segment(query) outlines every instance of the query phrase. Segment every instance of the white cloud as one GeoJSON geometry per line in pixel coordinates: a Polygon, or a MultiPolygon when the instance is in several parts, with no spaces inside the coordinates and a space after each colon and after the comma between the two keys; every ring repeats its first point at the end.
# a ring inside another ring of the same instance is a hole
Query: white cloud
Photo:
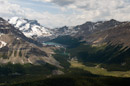
{"type": "Polygon", "coordinates": [[[20,5],[9,3],[9,2],[5,0],[6,1],[0,0],[0,16],[7,19],[15,16],[24,17],[30,19],[35,19],[37,20],[42,24],[48,27],[54,27],[63,25],[65,24],[60,21],[66,21],[63,19],[66,19],[64,15],[62,14],[55,14],[55,15],[48,12],[38,12],[32,9],[28,8],[21,7],[20,5]]]}
{"type": "MultiPolygon", "coordinates": [[[[50,3],[53,3],[59,5],[62,9],[66,10],[70,9],[74,10],[77,14],[80,14],[71,18],[76,18],[74,19],[70,19],[73,20],[78,21],[80,20],[76,20],[78,16],[78,19],[81,19],[80,21],[84,21],[84,22],[89,20],[90,21],[104,20],[108,19],[106,20],[113,18],[119,20],[130,20],[130,9],[129,11],[130,7],[130,1],[128,0],[49,0],[50,3]],[[79,17],[80,15],[80,18],[79,17]]],[[[41,0],[39,1],[44,1],[44,2],[47,0],[41,0]]],[[[77,24],[77,22],[74,23],[77,24]]],[[[71,16],[74,14],[70,15],[71,16]]]]}
{"type": "Polygon", "coordinates": [[[74,25],[79,24],[84,22],[84,15],[76,14],[66,15],[68,14],[52,14],[48,12],[38,12],[32,9],[22,7],[19,5],[10,3],[7,1],[0,0],[0,16],[6,18],[6,19],[16,16],[24,17],[30,19],[35,19],[39,21],[39,22],[45,26],[50,27],[54,27],[68,25],[74,25]]]}
{"type": "Polygon", "coordinates": [[[128,0],[32,0],[35,1],[41,1],[49,3],[53,3],[54,4],[59,8],[61,9],[61,13],[57,14],[51,13],[50,11],[46,12],[39,12],[33,9],[29,8],[21,7],[20,5],[16,4],[9,3],[8,0],[0,0],[0,16],[7,18],[14,16],[20,16],[25,17],[29,19],[35,19],[39,21],[42,24],[48,27],[54,27],[58,26],[69,25],[71,26],[81,24],[87,21],[91,21],[106,20],[111,19],[124,20],[130,20],[130,1],[128,0]],[[72,12],[67,14],[63,12],[70,12],[70,11],[72,12]]]}

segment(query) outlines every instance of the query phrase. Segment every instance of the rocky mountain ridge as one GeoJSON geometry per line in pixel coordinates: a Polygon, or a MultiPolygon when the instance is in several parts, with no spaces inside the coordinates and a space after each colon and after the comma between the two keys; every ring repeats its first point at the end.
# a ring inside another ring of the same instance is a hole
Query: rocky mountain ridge
{"type": "Polygon", "coordinates": [[[113,19],[109,20],[110,21],[105,21],[91,22],[87,22],[81,25],[73,26],[66,26],[52,29],[46,28],[41,25],[35,20],[30,20],[22,18],[16,17],[12,17],[14,18],[9,19],[9,23],[13,25],[18,29],[26,36],[30,38],[34,39],[42,43],[44,41],[46,41],[57,38],[58,36],[62,36],[69,35],[75,37],[83,37],[87,35],[89,35],[98,31],[100,31],[107,30],[107,29],[115,27],[125,22],[120,22],[113,19]]]}
{"type": "Polygon", "coordinates": [[[8,62],[15,64],[19,63],[22,64],[32,64],[36,65],[49,63],[50,64],[60,67],[58,62],[52,57],[50,53],[52,52],[50,48],[48,47],[43,47],[43,45],[42,44],[37,42],[32,39],[28,38],[20,31],[14,27],[6,21],[4,19],[0,18],[0,63],[3,64],[10,63],[8,62]]]}

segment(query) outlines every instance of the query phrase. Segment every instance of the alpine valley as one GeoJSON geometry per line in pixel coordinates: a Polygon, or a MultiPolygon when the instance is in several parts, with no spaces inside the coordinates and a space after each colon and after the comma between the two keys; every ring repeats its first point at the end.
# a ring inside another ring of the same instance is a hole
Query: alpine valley
{"type": "Polygon", "coordinates": [[[81,25],[73,26],[67,26],[55,28],[48,28],[43,26],[35,20],[31,20],[20,17],[13,17],[7,21],[0,17],[0,86],[129,86],[130,82],[130,39],[129,41],[130,35],[130,22],[126,21],[122,22],[112,19],[108,21],[88,22],[81,25]]]}

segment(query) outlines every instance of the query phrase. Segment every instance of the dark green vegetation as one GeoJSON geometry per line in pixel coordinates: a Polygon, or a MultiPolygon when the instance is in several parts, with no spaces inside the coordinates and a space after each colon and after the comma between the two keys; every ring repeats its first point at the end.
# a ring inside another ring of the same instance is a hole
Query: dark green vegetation
{"type": "Polygon", "coordinates": [[[57,70],[57,68],[51,65],[46,63],[47,64],[41,65],[34,65],[28,64],[24,65],[16,64],[14,65],[10,63],[6,65],[1,65],[0,68],[0,86],[4,86],[6,84],[11,84],[23,82],[35,81],[41,79],[42,77],[42,79],[47,77],[48,76],[52,75],[53,70],[57,70]]]}
{"type": "MultiPolygon", "coordinates": [[[[64,45],[69,46],[68,48],[67,46],[67,53],[70,53],[70,57],[73,58],[73,57],[77,57],[78,61],[79,61],[88,66],[95,66],[99,64],[100,64],[100,66],[108,70],[109,71],[128,71],[130,68],[130,49],[126,47],[122,47],[124,46],[120,44],[115,45],[109,44],[102,44],[93,46],[93,45],[88,44],[84,42],[81,42],[80,39],[78,39],[68,36],[64,36],[60,37],[56,38],[58,39],[51,40],[57,43],[60,43],[64,45]]],[[[63,57],[64,59],[64,56],[55,55],[56,59],[60,59],[60,57],[63,57]]]]}
{"type": "Polygon", "coordinates": [[[74,38],[70,36],[66,35],[68,36],[60,36],[55,39],[51,40],[53,42],[58,43],[64,45],[65,45],[69,48],[73,48],[79,46],[81,44],[79,43],[83,43],[79,41],[82,39],[78,38],[74,38]]]}
{"type": "Polygon", "coordinates": [[[52,56],[55,58],[59,63],[60,61],[60,65],[66,69],[68,69],[70,67],[70,63],[68,62],[69,58],[68,54],[64,51],[66,50],[62,48],[62,49],[54,51],[57,53],[52,56]]]}
{"type": "Polygon", "coordinates": [[[70,69],[70,71],[68,71],[65,75],[55,76],[54,76],[50,78],[34,78],[36,79],[35,81],[33,77],[32,80],[24,81],[19,81],[15,82],[15,80],[19,79],[18,77],[14,77],[14,82],[10,84],[10,82],[9,82],[5,84],[2,85],[5,86],[129,86],[130,82],[129,83],[130,79],[128,78],[121,78],[107,77],[101,76],[91,75],[89,72],[77,69],[70,69]]]}
{"type": "Polygon", "coordinates": [[[0,68],[0,76],[5,76],[16,75],[20,75],[33,74],[37,75],[41,74],[44,75],[48,75],[52,73],[52,70],[58,69],[57,68],[51,65],[47,64],[41,65],[42,66],[38,65],[36,66],[29,64],[24,65],[16,64],[14,65],[10,63],[6,65],[1,65],[0,68]]]}
{"type": "Polygon", "coordinates": [[[100,64],[100,66],[105,68],[110,71],[126,71],[130,69],[130,49],[122,48],[122,46],[120,45],[114,46],[116,45],[103,45],[92,47],[91,45],[87,45],[81,44],[81,45],[75,48],[69,49],[68,50],[69,53],[71,53],[71,57],[77,57],[79,61],[83,63],[88,66],[96,66],[98,64],[100,64]],[[94,65],[95,63],[96,65],[94,65]]]}

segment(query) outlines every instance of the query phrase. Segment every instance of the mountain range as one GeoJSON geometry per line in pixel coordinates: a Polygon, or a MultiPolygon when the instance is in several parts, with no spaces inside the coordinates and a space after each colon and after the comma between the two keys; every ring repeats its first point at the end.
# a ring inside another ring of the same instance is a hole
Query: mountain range
{"type": "MultiPolygon", "coordinates": [[[[91,41],[90,38],[92,37],[89,36],[96,33],[100,33],[99,34],[103,32],[103,31],[108,32],[107,30],[114,28],[117,28],[121,26],[119,25],[124,25],[129,22],[120,22],[113,19],[109,20],[110,21],[105,21],[91,22],[87,22],[81,25],[73,26],[66,26],[57,28],[49,29],[51,28],[46,28],[41,25],[35,20],[30,20],[22,18],[14,17],[10,19],[9,18],[9,23],[13,25],[13,26],[21,31],[26,37],[31,38],[34,40],[41,42],[41,43],[47,41],[54,39],[60,36],[65,36],[67,35],[78,38],[81,38],[85,40],[88,39],[87,37],[90,37],[89,40],[88,41],[89,42],[91,41]]],[[[98,36],[95,36],[92,40],[93,40],[98,36]]],[[[107,36],[106,34],[105,38],[107,36]]],[[[99,38],[102,39],[104,38],[99,38]]]]}
{"type": "MultiPolygon", "coordinates": [[[[22,84],[34,86],[38,84],[38,86],[43,86],[43,84],[46,86],[53,86],[50,84],[54,81],[53,85],[61,82],[62,84],[64,86],[63,84],[66,80],[70,86],[76,86],[71,84],[72,82],[76,83],[83,82],[83,84],[78,86],[84,86],[85,83],[89,86],[95,86],[95,83],[101,86],[111,86],[111,84],[116,83],[112,81],[120,80],[115,82],[118,83],[121,81],[127,81],[127,79],[121,78],[114,78],[117,77],[130,77],[130,40],[129,42],[130,34],[130,22],[128,21],[121,22],[113,19],[106,21],[91,22],[87,22],[81,25],[73,26],[66,26],[55,28],[48,28],[43,26],[36,20],[31,20],[20,17],[13,17],[7,21],[0,17],[0,77],[2,77],[0,80],[0,86],[18,86],[22,84]],[[55,75],[60,75],[60,79],[55,75]],[[110,83],[106,83],[109,79],[110,83]],[[54,78],[49,78],[53,76],[54,75],[54,78]]],[[[123,86],[125,85],[120,85],[123,86]]]]}
{"type": "Polygon", "coordinates": [[[3,64],[11,63],[14,64],[19,64],[19,63],[23,65],[27,64],[38,65],[43,65],[48,64],[58,68],[61,71],[56,71],[56,73],[62,72],[64,71],[60,69],[69,69],[71,65],[72,65],[70,61],[74,59],[77,61],[82,63],[87,66],[97,67],[103,68],[110,71],[118,71],[116,70],[123,71],[128,71],[130,67],[129,62],[130,41],[129,43],[130,34],[129,36],[130,30],[130,22],[127,21],[123,22],[117,21],[113,19],[106,21],[91,22],[87,22],[81,25],[73,26],[67,26],[56,28],[48,28],[41,25],[35,20],[29,20],[24,18],[14,17],[7,21],[2,18],[0,18],[0,63],[3,64]],[[45,43],[50,43],[49,45],[45,45],[45,43]]]}
{"type": "MultiPolygon", "coordinates": [[[[123,46],[120,48],[125,50],[129,49],[130,45],[129,39],[130,35],[129,34],[130,22],[127,21],[123,22],[117,21],[113,19],[112,19],[108,21],[89,22],[87,22],[81,25],[73,26],[66,26],[58,28],[54,28],[52,29],[46,28],[41,25],[35,20],[30,20],[22,18],[14,17],[10,19],[9,20],[8,22],[13,25],[16,29],[21,31],[25,36],[33,40],[37,41],[42,44],[44,42],[54,42],[60,44],[64,45],[62,46],[67,46],[75,48],[77,45],[77,47],[83,43],[88,45],[95,46],[101,46],[99,47],[106,45],[106,47],[111,46],[115,47],[121,45],[119,46],[123,46]]],[[[87,50],[86,54],[88,52],[87,50]]],[[[124,63],[123,62],[121,63],[120,64],[124,63]]],[[[99,59],[102,60],[104,59],[99,59]]],[[[108,57],[107,59],[109,59],[108,57]]],[[[91,60],[91,57],[90,58],[91,60]]]]}

